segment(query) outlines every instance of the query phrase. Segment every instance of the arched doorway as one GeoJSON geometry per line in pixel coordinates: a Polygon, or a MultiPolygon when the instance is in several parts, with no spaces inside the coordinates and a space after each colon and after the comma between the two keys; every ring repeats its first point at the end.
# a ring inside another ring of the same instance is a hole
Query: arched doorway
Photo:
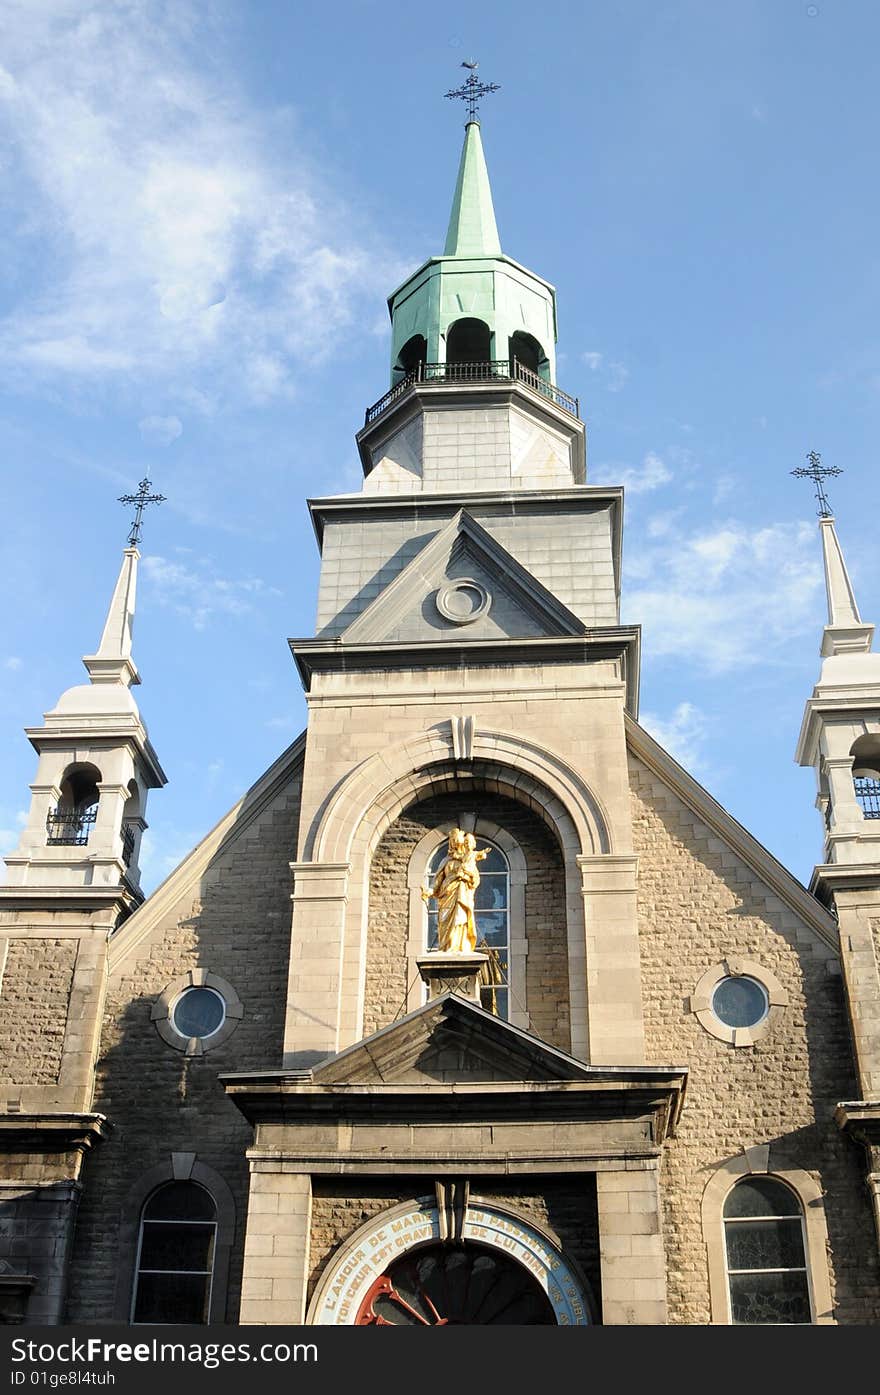
{"type": "Polygon", "coordinates": [[[439,1212],[433,1198],[421,1197],[381,1213],[352,1234],[327,1265],[312,1299],[307,1321],[313,1325],[590,1325],[591,1305],[584,1283],[550,1237],[511,1209],[476,1196],[469,1202],[459,1240],[442,1240],[439,1212]]]}

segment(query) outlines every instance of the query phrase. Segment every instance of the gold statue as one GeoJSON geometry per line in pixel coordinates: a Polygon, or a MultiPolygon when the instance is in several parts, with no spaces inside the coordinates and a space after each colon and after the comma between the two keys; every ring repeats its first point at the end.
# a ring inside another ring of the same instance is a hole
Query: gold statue
{"type": "Polygon", "coordinates": [[[474,953],[476,945],[476,927],[474,917],[474,897],[481,878],[476,864],[489,856],[490,848],[477,851],[475,837],[457,828],[449,833],[447,857],[436,874],[431,892],[423,888],[421,895],[426,903],[432,899],[437,900],[438,916],[438,949],[443,952],[461,954],[474,953]]]}

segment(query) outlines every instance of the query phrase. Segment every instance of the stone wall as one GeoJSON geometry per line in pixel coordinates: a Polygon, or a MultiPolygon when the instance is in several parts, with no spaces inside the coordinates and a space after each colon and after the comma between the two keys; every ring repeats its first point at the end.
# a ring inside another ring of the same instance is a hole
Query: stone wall
{"type": "Polygon", "coordinates": [[[571,1050],[569,1012],[564,880],[560,850],[546,826],[533,812],[509,798],[478,793],[442,796],[413,805],[386,830],[374,853],[371,869],[365,996],[364,1035],[369,1035],[404,1013],[408,990],[406,950],[409,909],[407,874],[413,850],[426,832],[460,816],[468,810],[506,830],[518,843],[526,860],[528,875],[525,896],[526,930],[529,945],[526,990],[532,1032],[560,1049],[571,1050]]]}
{"type": "Polygon", "coordinates": [[[60,1070],[70,995],[78,946],[77,938],[20,938],[10,937],[0,985],[0,1085],[40,1086],[56,1084],[60,1070]]]}
{"type": "Polygon", "coordinates": [[[853,1097],[855,1086],[842,985],[835,951],[793,913],[687,806],[638,760],[631,761],[634,846],[639,855],[639,917],[648,1061],[689,1066],[690,1074],[682,1121],[666,1152],[663,1182],[670,1322],[706,1324],[710,1317],[706,1253],[701,1226],[701,1196],[709,1178],[723,1162],[753,1145],[770,1144],[770,1168],[797,1167],[811,1174],[823,1188],[831,1254],[829,1261],[836,1319],[840,1322],[870,1322],[880,1318],[880,1290],[873,1225],[865,1193],[860,1151],[839,1134],[832,1116],[837,1101],[853,1097]],[[753,1047],[734,1047],[708,1033],[687,1009],[687,1001],[704,972],[733,954],[752,959],[773,973],[787,991],[788,1003],[753,1047]]]}
{"type": "MultiPolygon", "coordinates": [[[[217,1077],[224,1072],[280,1068],[290,933],[290,863],[295,854],[301,766],[296,767],[286,785],[237,837],[232,833],[196,884],[188,888],[123,960],[109,980],[94,1108],[109,1116],[113,1132],[87,1164],[75,1249],[69,1320],[79,1322],[107,1320],[113,1316],[118,1271],[129,1294],[135,1256],[116,1252],[121,1220],[127,1219],[126,1199],[148,1170],[169,1162],[171,1151],[190,1152],[224,1179],[236,1200],[236,1230],[230,1274],[227,1321],[237,1321],[248,1185],[246,1154],[253,1131],[227,1097],[217,1077]],[[232,1036],[200,1057],[188,1058],[161,1039],[151,1018],[152,1005],[173,979],[201,967],[230,982],[243,1002],[244,1014],[232,1036]]],[[[137,916],[120,933],[137,929],[137,916]]]]}

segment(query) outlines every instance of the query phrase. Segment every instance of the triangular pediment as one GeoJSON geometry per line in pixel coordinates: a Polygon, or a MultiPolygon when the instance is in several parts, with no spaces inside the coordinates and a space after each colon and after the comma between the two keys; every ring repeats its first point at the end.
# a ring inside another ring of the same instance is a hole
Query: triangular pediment
{"type": "Polygon", "coordinates": [[[457,639],[536,638],[584,634],[584,624],[465,510],[461,510],[430,541],[340,637],[347,643],[410,642],[448,637],[457,639]]]}
{"type": "Polygon", "coordinates": [[[314,1068],[314,1085],[399,1085],[437,1083],[547,1083],[590,1079],[589,1067],[454,994],[445,994],[314,1068]]]}

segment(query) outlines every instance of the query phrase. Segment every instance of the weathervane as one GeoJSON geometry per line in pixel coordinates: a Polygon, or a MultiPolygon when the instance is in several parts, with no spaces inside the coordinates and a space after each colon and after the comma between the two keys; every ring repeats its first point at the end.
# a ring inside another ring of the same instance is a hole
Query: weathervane
{"type": "Polygon", "coordinates": [[[165,501],[166,496],[159,494],[150,494],[151,481],[146,477],[140,481],[137,493],[119,496],[118,501],[125,505],[136,504],[135,517],[132,523],[128,538],[129,547],[137,547],[139,542],[144,509],[151,504],[158,504],[165,501]]]}
{"type": "Polygon", "coordinates": [[[820,455],[813,450],[806,455],[810,463],[809,467],[798,467],[790,472],[793,476],[812,479],[815,487],[817,502],[817,513],[820,518],[833,517],[829,501],[824,491],[823,480],[830,477],[839,476],[843,471],[837,467],[827,467],[822,465],[820,455]]]}
{"type": "Polygon", "coordinates": [[[478,106],[484,96],[500,90],[500,85],[492,83],[481,83],[477,76],[478,61],[474,60],[465,60],[460,65],[469,70],[469,75],[460,88],[446,93],[445,98],[460,99],[467,103],[468,113],[468,124],[472,122],[478,122],[478,106]]]}

